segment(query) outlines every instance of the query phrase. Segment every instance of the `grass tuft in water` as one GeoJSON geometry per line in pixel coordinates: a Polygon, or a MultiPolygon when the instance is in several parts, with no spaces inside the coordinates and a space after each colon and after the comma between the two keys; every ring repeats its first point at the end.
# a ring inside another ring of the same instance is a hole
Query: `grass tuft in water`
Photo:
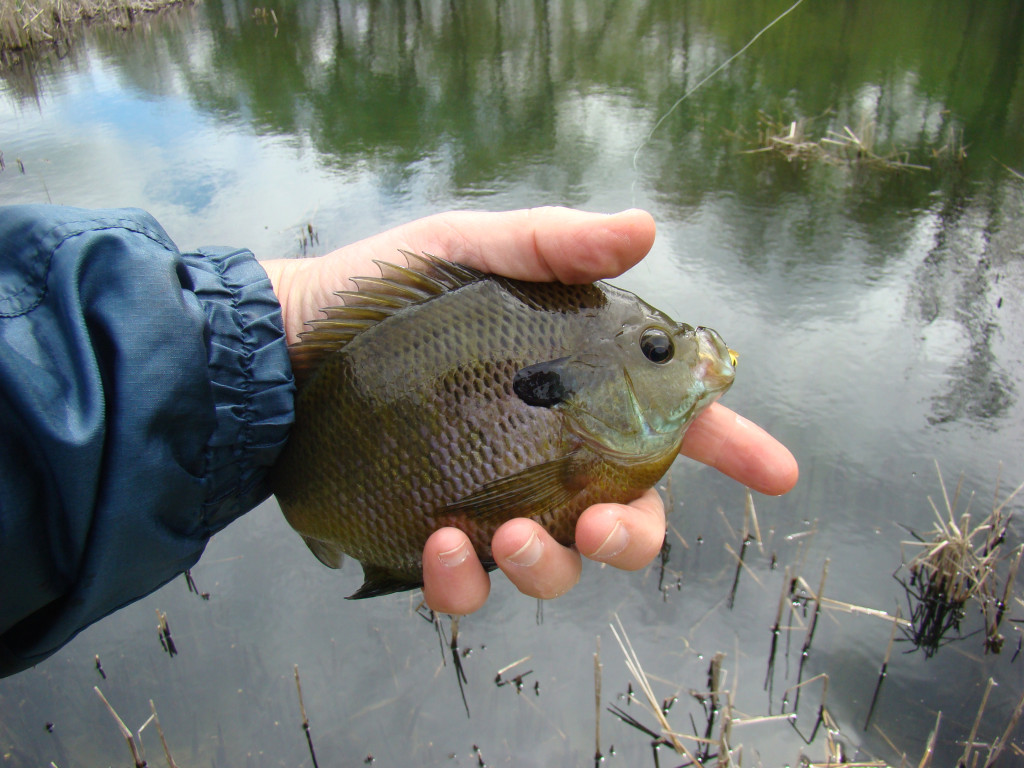
{"type": "Polygon", "coordinates": [[[951,499],[937,463],[936,469],[942,494],[943,513],[929,496],[929,502],[936,516],[936,524],[927,539],[915,535],[918,541],[904,542],[904,546],[918,547],[918,553],[902,566],[909,574],[907,581],[897,578],[905,588],[911,611],[911,628],[904,633],[912,643],[929,658],[942,646],[960,637],[959,632],[968,604],[976,604],[984,617],[984,645],[986,652],[999,653],[1004,643],[1000,628],[1012,595],[1013,586],[1024,551],[1024,545],[1017,547],[1007,558],[1002,555],[1010,516],[1003,513],[1007,505],[1024,487],[1024,482],[1000,503],[998,499],[998,485],[992,510],[978,525],[971,522],[970,497],[963,512],[957,512],[963,480],[961,475],[951,499]],[[1000,576],[997,567],[1004,559],[1009,562],[1005,577],[1000,576]]]}
{"type": "Polygon", "coordinates": [[[146,768],[148,764],[142,744],[142,733],[152,722],[158,733],[168,768],[178,768],[172,756],[163,730],[160,724],[155,705],[152,699],[149,700],[151,715],[137,730],[134,735],[120,716],[109,702],[98,686],[94,686],[93,690],[114,720],[121,735],[125,740],[130,752],[135,768],[146,768]]]}
{"type": "MultiPolygon", "coordinates": [[[[874,121],[864,120],[854,129],[844,124],[840,130],[826,129],[825,134],[814,138],[808,130],[808,121],[804,119],[782,121],[760,112],[756,133],[747,141],[754,146],[746,154],[765,153],[781,156],[790,161],[807,165],[813,163],[866,167],[884,170],[931,170],[930,166],[910,162],[909,152],[893,148],[884,153],[878,148],[875,137],[876,127],[874,121]]],[[[962,134],[953,134],[943,147],[933,151],[933,156],[937,159],[966,157],[962,134]]]]}

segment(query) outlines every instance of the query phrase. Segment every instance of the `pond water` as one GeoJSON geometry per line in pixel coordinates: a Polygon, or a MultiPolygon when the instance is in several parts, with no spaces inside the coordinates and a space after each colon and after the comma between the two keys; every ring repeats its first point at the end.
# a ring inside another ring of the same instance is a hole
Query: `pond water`
{"type": "MultiPolygon", "coordinates": [[[[945,505],[936,465],[951,496],[962,474],[957,516],[969,505],[975,526],[1024,479],[1024,5],[1014,2],[803,2],[686,99],[678,101],[790,6],[790,1],[488,1],[472,3],[205,0],[194,8],[139,22],[131,31],[90,30],[66,57],[35,60],[0,74],[0,203],[43,201],[88,206],[140,206],[153,213],[182,248],[219,244],[250,247],[259,257],[318,253],[425,214],[453,208],[497,209],[558,203],[607,212],[637,205],[654,213],[660,231],[651,256],[616,282],[681,320],[714,326],[742,356],[738,379],[725,402],[783,439],[801,462],[800,484],[785,498],[753,498],[761,540],[743,549],[745,490],[684,459],[673,467],[668,561],[629,576],[588,564],[576,590],[541,609],[497,577],[489,604],[458,627],[468,718],[449,652],[411,594],[346,603],[362,577],[354,563],[335,573],[315,562],[271,500],[215,537],[193,573],[203,601],[180,579],[85,631],[55,658],[0,683],[0,762],[5,766],[131,764],[124,740],[92,688],[98,686],[132,731],[146,723],[152,699],[177,765],[292,766],[311,764],[293,679],[296,663],[319,765],[590,765],[595,757],[594,652],[603,664],[599,745],[608,765],[677,765],[689,762],[605,709],[615,704],[655,731],[655,717],[626,694],[639,691],[609,626],[619,617],[671,726],[688,737],[706,735],[709,663],[719,653],[733,721],[728,737],[747,765],[792,765],[828,757],[919,764],[941,711],[932,765],[952,765],[964,750],[990,678],[995,681],[973,738],[987,745],[1008,734],[1000,765],[1020,764],[1024,737],[1012,714],[1024,691],[1020,599],[1007,594],[1002,653],[987,652],[977,603],[931,658],[899,632],[873,712],[875,685],[893,630],[892,619],[827,603],[782,601],[788,577],[807,581],[796,597],[818,590],[827,563],[824,597],[891,615],[911,613],[899,566],[922,549],[903,543],[930,535],[945,505]],[[165,612],[178,655],[161,648],[156,612],[165,612]],[[784,603],[775,655],[772,628],[784,603]],[[829,727],[814,728],[823,702],[829,727]],[[311,225],[319,243],[302,242],[311,225]]],[[[1011,519],[993,577],[1003,583],[1022,528],[1011,519]]],[[[140,735],[151,766],[165,763],[151,723],[140,735]]],[[[717,753],[721,717],[709,729],[717,753]]]]}

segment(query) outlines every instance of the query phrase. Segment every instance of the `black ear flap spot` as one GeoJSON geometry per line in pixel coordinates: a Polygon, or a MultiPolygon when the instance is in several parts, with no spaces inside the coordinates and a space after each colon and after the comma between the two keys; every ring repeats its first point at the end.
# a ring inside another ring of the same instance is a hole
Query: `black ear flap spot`
{"type": "Polygon", "coordinates": [[[513,381],[513,392],[526,404],[539,407],[552,407],[562,402],[569,396],[570,392],[561,372],[566,358],[539,363],[522,368],[516,374],[513,381]]]}

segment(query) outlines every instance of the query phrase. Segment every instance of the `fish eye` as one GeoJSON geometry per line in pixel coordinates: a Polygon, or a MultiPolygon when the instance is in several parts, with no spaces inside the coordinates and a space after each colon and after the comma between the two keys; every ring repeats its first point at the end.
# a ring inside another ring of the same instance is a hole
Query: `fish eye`
{"type": "Polygon", "coordinates": [[[671,360],[674,352],[674,345],[670,336],[660,328],[649,328],[642,333],[640,339],[641,350],[647,359],[654,363],[661,364],[671,360]]]}

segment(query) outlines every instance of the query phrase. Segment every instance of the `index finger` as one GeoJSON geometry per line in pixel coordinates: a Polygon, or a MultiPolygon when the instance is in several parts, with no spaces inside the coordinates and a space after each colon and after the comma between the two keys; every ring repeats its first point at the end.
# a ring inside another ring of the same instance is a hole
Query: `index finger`
{"type": "Polygon", "coordinates": [[[617,276],[636,264],[648,253],[654,242],[656,227],[652,216],[644,210],[632,209],[613,214],[596,213],[561,207],[544,207],[498,212],[453,211],[425,217],[356,244],[356,249],[384,250],[392,254],[398,246],[416,252],[425,251],[493,273],[524,280],[581,283],[617,276]]]}
{"type": "Polygon", "coordinates": [[[680,453],[708,465],[754,490],[771,495],[780,495],[790,491],[797,481],[799,472],[797,463],[791,452],[762,428],[718,403],[714,403],[695,420],[686,433],[680,453]]]}
{"type": "Polygon", "coordinates": [[[482,270],[525,280],[555,280],[567,284],[588,282],[617,276],[640,261],[652,248],[656,229],[653,217],[646,211],[632,209],[613,214],[601,214],[560,207],[548,206],[496,214],[453,214],[449,220],[464,239],[464,256],[482,270]],[[506,247],[495,247],[496,233],[502,229],[506,247]]]}

